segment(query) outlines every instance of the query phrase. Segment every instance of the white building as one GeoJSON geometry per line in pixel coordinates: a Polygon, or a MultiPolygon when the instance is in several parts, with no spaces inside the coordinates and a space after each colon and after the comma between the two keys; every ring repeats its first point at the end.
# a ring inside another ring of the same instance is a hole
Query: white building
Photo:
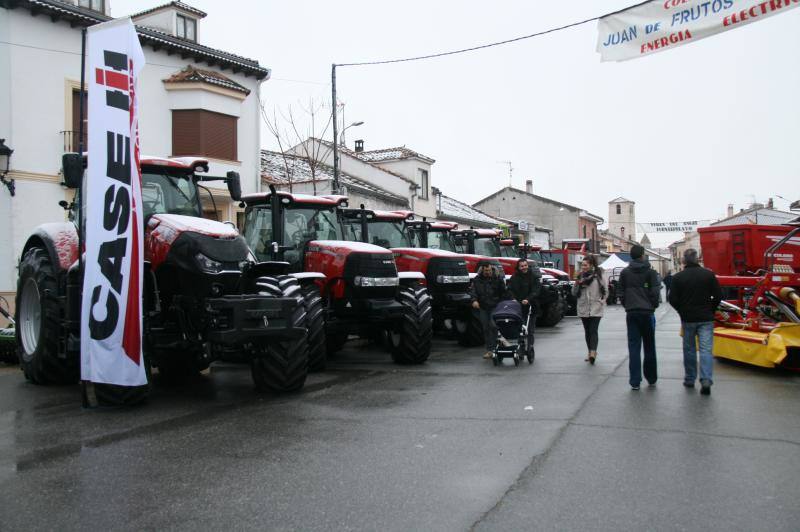
{"type": "Polygon", "coordinates": [[[635,204],[636,203],[623,197],[619,197],[609,202],[608,228],[607,231],[612,234],[627,239],[636,240],[636,225],[635,204]]]}
{"type": "MultiPolygon", "coordinates": [[[[363,151],[363,141],[356,141],[356,151],[339,145],[339,155],[340,171],[363,180],[391,193],[408,199],[409,209],[421,216],[433,219],[436,215],[436,207],[431,188],[431,167],[435,160],[404,147],[367,151],[363,151]]],[[[288,152],[302,157],[311,158],[332,168],[333,164],[333,150],[330,142],[314,138],[310,138],[303,143],[292,148],[288,152]]]]}
{"type": "MultiPolygon", "coordinates": [[[[61,187],[61,153],[78,149],[81,44],[81,29],[110,19],[110,0],[17,0],[0,2],[0,92],[0,136],[13,151],[7,179],[14,179],[15,195],[0,185],[0,294],[12,303],[16,285],[16,267],[22,246],[33,229],[40,223],[65,220],[65,214],[57,202],[71,199],[73,192],[61,187]]],[[[211,175],[223,175],[232,169],[240,173],[243,193],[260,190],[260,128],[259,87],[271,72],[256,61],[198,44],[204,13],[182,2],[173,2],[132,16],[137,28],[147,63],[141,74],[139,90],[141,153],[154,156],[193,155],[209,158],[211,175]],[[215,135],[203,134],[213,128],[215,135]]],[[[218,215],[222,220],[235,218],[238,207],[230,202],[223,184],[215,194],[218,215]]]]}

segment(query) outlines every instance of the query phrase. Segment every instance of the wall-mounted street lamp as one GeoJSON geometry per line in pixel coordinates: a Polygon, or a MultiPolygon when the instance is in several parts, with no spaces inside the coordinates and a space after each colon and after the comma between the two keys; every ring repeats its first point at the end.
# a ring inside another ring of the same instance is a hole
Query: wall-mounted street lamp
{"type": "Polygon", "coordinates": [[[7,175],[10,167],[10,159],[14,150],[5,145],[5,139],[0,139],[0,180],[8,189],[12,197],[15,196],[15,183],[14,179],[7,179],[7,175]]]}
{"type": "Polygon", "coordinates": [[[339,143],[341,146],[345,146],[345,131],[351,127],[356,127],[364,124],[364,122],[362,121],[358,121],[352,123],[344,128],[341,133],[339,143]]]}

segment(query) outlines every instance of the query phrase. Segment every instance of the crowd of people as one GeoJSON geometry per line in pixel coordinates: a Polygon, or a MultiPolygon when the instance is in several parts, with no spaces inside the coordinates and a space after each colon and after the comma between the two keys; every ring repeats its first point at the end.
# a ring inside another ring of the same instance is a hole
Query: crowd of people
{"type": "MultiPolygon", "coordinates": [[[[667,300],[680,316],[683,348],[684,374],[683,386],[693,389],[698,378],[698,351],[699,357],[701,394],[709,396],[713,382],[713,326],[714,314],[722,298],[721,289],[714,273],[700,265],[697,250],[687,249],[683,256],[684,269],[674,275],[669,271],[663,282],[667,290],[667,300]]],[[[658,378],[655,332],[655,312],[661,301],[661,278],[646,259],[644,247],[637,245],[630,249],[631,261],[620,275],[614,286],[615,296],[625,308],[629,364],[629,383],[632,390],[639,391],[643,376],[649,386],[655,386],[658,378]]],[[[483,327],[486,351],[483,358],[491,359],[497,346],[498,336],[492,313],[501,301],[512,299],[518,301],[526,313],[536,314],[536,306],[541,287],[541,275],[537,267],[532,267],[526,259],[520,259],[507,285],[502,274],[488,261],[480,264],[471,288],[472,306],[479,313],[483,327]]],[[[572,287],[572,293],[577,303],[577,314],[582,322],[587,350],[585,361],[594,365],[598,355],[599,329],[609,295],[609,282],[606,274],[598,265],[596,255],[587,255],[582,261],[580,271],[572,287]]],[[[529,342],[533,343],[535,319],[531,319],[528,331],[529,342]]]]}

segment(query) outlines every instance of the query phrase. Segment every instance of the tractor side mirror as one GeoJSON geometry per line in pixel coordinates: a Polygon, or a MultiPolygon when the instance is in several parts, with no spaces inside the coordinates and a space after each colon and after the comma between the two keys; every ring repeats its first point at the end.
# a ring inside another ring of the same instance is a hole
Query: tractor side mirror
{"type": "Polygon", "coordinates": [[[78,153],[65,153],[62,157],[62,166],[65,185],[69,188],[74,189],[80,188],[82,181],[84,168],[82,155],[78,153]]]}
{"type": "Polygon", "coordinates": [[[240,201],[242,196],[241,188],[240,177],[239,173],[234,171],[230,171],[226,173],[227,181],[227,185],[230,196],[234,201],[240,201]]]}

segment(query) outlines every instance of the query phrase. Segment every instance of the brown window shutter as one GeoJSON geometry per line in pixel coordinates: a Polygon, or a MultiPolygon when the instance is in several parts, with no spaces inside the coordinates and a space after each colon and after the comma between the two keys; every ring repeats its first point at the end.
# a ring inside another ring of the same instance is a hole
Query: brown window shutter
{"type": "Polygon", "coordinates": [[[172,132],[173,142],[173,155],[197,155],[228,160],[237,160],[237,117],[203,110],[174,110],[172,114],[173,122],[172,132]]]}

